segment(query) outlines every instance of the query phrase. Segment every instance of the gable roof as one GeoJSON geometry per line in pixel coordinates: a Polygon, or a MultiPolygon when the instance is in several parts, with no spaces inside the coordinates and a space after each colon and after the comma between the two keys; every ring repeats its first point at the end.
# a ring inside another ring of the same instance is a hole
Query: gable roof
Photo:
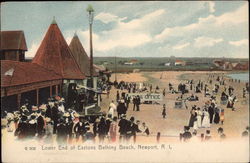
{"type": "MultiPolygon", "coordinates": [[[[69,47],[73,55],[81,70],[86,76],[90,76],[90,59],[87,54],[79,39],[77,35],[75,34],[71,41],[69,45],[69,47]]],[[[95,71],[93,71],[93,76],[97,76],[99,74],[95,71]]],[[[94,65],[93,67],[95,68],[94,65]]]]}
{"type": "Polygon", "coordinates": [[[23,31],[1,31],[0,36],[1,40],[0,41],[1,41],[0,46],[0,50],[22,50],[27,51],[27,47],[25,38],[24,33],[23,31]]]}
{"type": "Polygon", "coordinates": [[[37,51],[35,56],[32,61],[32,63],[36,63],[48,69],[52,70],[61,75],[63,79],[83,79],[86,77],[85,76],[81,71],[77,63],[62,34],[58,26],[54,21],[50,26],[40,46],[37,51]]]}
{"type": "Polygon", "coordinates": [[[39,65],[34,63],[27,62],[23,62],[7,60],[1,60],[1,87],[6,87],[18,85],[27,84],[38,82],[54,80],[61,79],[63,78],[58,74],[51,70],[46,69],[39,65]]]}

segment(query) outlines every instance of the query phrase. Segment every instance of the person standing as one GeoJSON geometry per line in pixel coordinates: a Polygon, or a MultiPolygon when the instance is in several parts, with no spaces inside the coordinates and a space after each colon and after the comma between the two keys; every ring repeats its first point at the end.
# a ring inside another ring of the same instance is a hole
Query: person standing
{"type": "Polygon", "coordinates": [[[37,131],[37,123],[36,116],[33,112],[33,114],[31,114],[31,117],[28,123],[28,132],[29,130],[28,135],[31,139],[32,138],[36,135],[37,131]]]}
{"type": "Polygon", "coordinates": [[[198,106],[197,111],[197,127],[200,128],[202,127],[202,112],[198,106]]]}
{"type": "Polygon", "coordinates": [[[60,144],[65,144],[67,141],[67,130],[66,125],[63,119],[59,119],[59,122],[57,126],[57,143],[60,144]]]}
{"type": "Polygon", "coordinates": [[[209,114],[207,110],[207,108],[205,108],[203,113],[204,115],[204,117],[202,121],[202,127],[207,128],[211,127],[210,126],[210,121],[209,114]]]}
{"type": "Polygon", "coordinates": [[[73,138],[73,128],[74,124],[72,119],[71,119],[69,114],[70,113],[66,114],[66,119],[65,120],[66,124],[66,128],[68,137],[68,143],[71,143],[73,138]]]}
{"type": "Polygon", "coordinates": [[[117,89],[116,99],[117,103],[120,99],[120,94],[118,90],[117,89]]]}
{"type": "Polygon", "coordinates": [[[127,94],[125,98],[126,107],[129,108],[130,98],[131,97],[127,94]]]}
{"type": "Polygon", "coordinates": [[[42,138],[45,132],[44,130],[45,130],[44,126],[45,128],[45,120],[41,112],[39,110],[37,120],[37,129],[38,137],[41,138],[42,138]]]}
{"type": "Polygon", "coordinates": [[[218,124],[220,120],[220,117],[219,113],[220,111],[218,107],[215,107],[214,123],[217,124],[218,124]]]}
{"type": "Polygon", "coordinates": [[[126,116],[127,108],[125,104],[125,102],[122,98],[121,103],[121,114],[125,114],[126,116]]]}
{"type": "Polygon", "coordinates": [[[194,125],[195,120],[197,120],[196,116],[197,118],[196,108],[194,108],[190,111],[191,117],[190,115],[189,125],[187,126],[191,127],[195,126],[194,125]]]}
{"type": "Polygon", "coordinates": [[[80,121],[77,123],[76,124],[74,127],[74,132],[76,135],[76,141],[78,142],[81,135],[83,140],[84,139],[84,135],[86,132],[85,125],[85,121],[83,117],[80,117],[80,121]]]}
{"type": "Polygon", "coordinates": [[[57,130],[57,126],[59,118],[59,114],[58,105],[57,106],[56,102],[52,108],[51,112],[52,114],[51,113],[51,118],[53,121],[54,125],[53,130],[53,134],[56,134],[57,130]]]}
{"type": "Polygon", "coordinates": [[[120,142],[125,140],[126,133],[126,129],[128,122],[126,119],[126,115],[122,115],[121,119],[118,124],[119,128],[120,137],[119,138],[120,142]]]}
{"type": "Polygon", "coordinates": [[[94,123],[93,126],[93,133],[95,137],[96,137],[96,136],[98,133],[98,127],[100,120],[99,118],[96,118],[94,123]]]}
{"type": "Polygon", "coordinates": [[[111,115],[108,115],[108,116],[105,121],[106,125],[106,134],[104,135],[108,135],[109,133],[110,126],[112,122],[112,118],[111,115]]]}
{"type": "Polygon", "coordinates": [[[117,106],[117,115],[120,120],[122,113],[122,105],[120,101],[117,106]]]}
{"type": "Polygon", "coordinates": [[[139,95],[137,95],[136,104],[136,111],[140,111],[140,107],[141,101],[139,95]]]}
{"type": "Polygon", "coordinates": [[[208,107],[208,111],[210,119],[210,124],[214,123],[213,122],[214,114],[214,106],[212,104],[208,107]]]}
{"type": "Polygon", "coordinates": [[[134,96],[133,99],[133,111],[135,111],[136,104],[137,98],[137,96],[134,96]]]}
{"type": "Polygon", "coordinates": [[[163,104],[163,108],[162,115],[165,120],[166,114],[166,106],[167,105],[163,104]]]}
{"type": "Polygon", "coordinates": [[[104,117],[101,117],[100,121],[98,125],[98,129],[99,143],[103,143],[104,141],[105,136],[107,132],[107,128],[106,130],[107,127],[106,122],[104,117]]]}
{"type": "Polygon", "coordinates": [[[110,139],[112,143],[116,142],[116,138],[117,128],[117,117],[114,117],[112,123],[110,125],[109,131],[110,139]]]}

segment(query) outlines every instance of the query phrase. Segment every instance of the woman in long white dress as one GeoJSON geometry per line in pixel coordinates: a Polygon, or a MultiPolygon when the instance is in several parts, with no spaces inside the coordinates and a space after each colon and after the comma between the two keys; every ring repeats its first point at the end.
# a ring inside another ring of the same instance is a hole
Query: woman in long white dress
{"type": "Polygon", "coordinates": [[[199,107],[197,110],[197,127],[200,128],[202,127],[202,114],[203,114],[201,110],[200,109],[199,107]]]}
{"type": "Polygon", "coordinates": [[[210,121],[209,114],[206,108],[205,108],[203,112],[204,116],[202,123],[202,127],[207,128],[211,127],[210,126],[210,121]]]}

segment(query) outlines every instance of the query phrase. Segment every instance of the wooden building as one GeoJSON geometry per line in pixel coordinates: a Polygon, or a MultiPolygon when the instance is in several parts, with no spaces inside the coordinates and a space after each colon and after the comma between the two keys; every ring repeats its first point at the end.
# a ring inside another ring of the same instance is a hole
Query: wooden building
{"type": "Polygon", "coordinates": [[[1,63],[1,112],[6,110],[11,111],[15,110],[25,103],[26,100],[28,100],[29,104],[38,106],[40,104],[47,101],[48,98],[61,93],[62,80],[61,76],[57,74],[53,71],[46,69],[36,64],[27,62],[23,62],[6,60],[2,60],[1,63]]]}
{"type": "Polygon", "coordinates": [[[51,70],[58,74],[62,77],[63,81],[63,95],[65,98],[68,94],[68,90],[70,85],[70,83],[75,83],[82,84],[84,78],[85,80],[85,76],[84,74],[81,70],[74,57],[61,32],[55,20],[54,19],[48,30],[37,51],[35,56],[32,61],[32,63],[35,63],[49,70],[51,70]]]}
{"type": "Polygon", "coordinates": [[[27,47],[25,38],[24,33],[23,31],[1,31],[0,36],[1,41],[0,48],[0,56],[1,60],[7,60],[20,61],[24,61],[25,59],[25,51],[27,51],[27,47]]]}
{"type": "MultiPolygon", "coordinates": [[[[87,78],[88,79],[84,81],[84,85],[86,86],[90,86],[91,85],[90,82],[91,81],[90,78],[91,77],[90,72],[90,59],[87,54],[84,48],[77,35],[78,34],[74,34],[74,36],[71,41],[69,45],[69,47],[76,61],[80,68],[81,72],[83,72],[87,78]]],[[[99,69],[97,69],[93,64],[92,76],[93,74],[93,87],[96,88],[97,88],[97,81],[99,74],[99,69]]]]}
{"type": "Polygon", "coordinates": [[[6,110],[11,111],[17,110],[27,99],[30,105],[39,105],[47,101],[48,98],[58,94],[66,97],[71,83],[82,82],[85,77],[84,73],[80,69],[60,30],[55,21],[53,21],[40,45],[32,62],[19,62],[25,60],[25,52],[27,49],[23,32],[19,35],[15,33],[21,33],[12,31],[4,32],[4,38],[1,38],[1,54],[2,58],[1,63],[1,112],[6,110]],[[8,41],[10,40],[16,40],[14,41],[8,41]]]}

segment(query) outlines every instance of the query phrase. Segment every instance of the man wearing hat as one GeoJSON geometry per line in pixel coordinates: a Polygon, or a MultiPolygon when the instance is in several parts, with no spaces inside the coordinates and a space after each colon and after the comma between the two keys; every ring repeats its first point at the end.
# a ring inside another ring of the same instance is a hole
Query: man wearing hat
{"type": "Polygon", "coordinates": [[[125,102],[122,98],[121,102],[120,106],[121,104],[121,114],[126,114],[127,110],[127,107],[125,106],[125,102]]]}
{"type": "Polygon", "coordinates": [[[52,121],[53,119],[54,124],[53,133],[56,134],[57,130],[57,126],[59,118],[59,112],[57,103],[56,102],[52,108],[51,113],[52,113],[51,116],[52,121]]]}
{"type": "Polygon", "coordinates": [[[28,136],[32,138],[33,137],[36,135],[37,131],[37,124],[36,115],[37,114],[33,113],[30,115],[30,119],[28,123],[28,136]]]}
{"type": "Polygon", "coordinates": [[[45,125],[45,121],[43,116],[40,110],[39,112],[38,110],[37,115],[37,129],[38,137],[41,138],[45,132],[44,129],[45,125]]]}
{"type": "Polygon", "coordinates": [[[136,111],[140,111],[140,108],[141,100],[138,94],[135,102],[136,106],[136,111]]]}
{"type": "Polygon", "coordinates": [[[70,117],[70,113],[68,112],[66,112],[63,116],[65,119],[67,134],[69,138],[68,141],[70,144],[72,142],[73,134],[73,128],[74,124],[72,118],[70,117]]]}
{"type": "Polygon", "coordinates": [[[121,119],[118,124],[119,128],[119,131],[118,131],[120,134],[119,140],[122,141],[126,140],[125,139],[125,138],[127,131],[126,132],[128,121],[126,119],[126,115],[124,114],[122,114],[121,119]]]}
{"type": "Polygon", "coordinates": [[[80,136],[82,136],[83,141],[84,139],[84,135],[86,132],[86,131],[85,125],[87,124],[85,118],[86,117],[80,117],[80,119],[78,120],[80,120],[74,127],[74,131],[76,135],[76,141],[78,141],[80,136]]]}

